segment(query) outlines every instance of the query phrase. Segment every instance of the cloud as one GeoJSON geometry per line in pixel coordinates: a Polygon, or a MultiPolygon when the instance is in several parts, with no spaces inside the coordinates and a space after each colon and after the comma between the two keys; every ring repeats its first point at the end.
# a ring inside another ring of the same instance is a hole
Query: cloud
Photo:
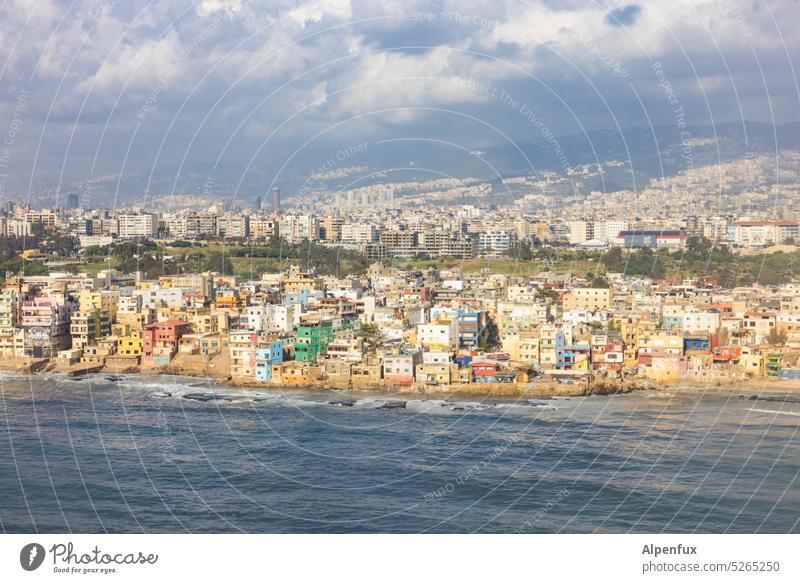
{"type": "Polygon", "coordinates": [[[798,15],[796,2],[777,0],[764,4],[746,1],[678,0],[669,3],[616,0],[589,3],[576,0],[498,0],[489,4],[475,0],[338,0],[257,2],[253,0],[179,0],[159,3],[146,0],[80,0],[76,2],[7,0],[0,8],[0,111],[9,111],[19,90],[31,91],[18,158],[32,160],[36,151],[21,155],[26,145],[42,143],[40,154],[72,169],[82,157],[119,169],[124,154],[129,165],[152,163],[153,151],[183,157],[189,147],[200,159],[215,158],[225,143],[247,158],[275,128],[282,128],[269,147],[280,153],[282,138],[300,142],[348,119],[336,140],[405,132],[481,142],[481,136],[442,111],[468,114],[521,140],[531,136],[511,101],[539,108],[554,133],[644,123],[649,116],[656,123],[674,124],[674,113],[652,66],[657,60],[691,122],[707,123],[745,118],[770,121],[770,104],[778,121],[797,120],[798,100],[793,57],[800,53],[800,38],[788,28],[798,15]],[[143,118],[137,116],[155,91],[156,103],[143,118]]]}
{"type": "Polygon", "coordinates": [[[303,27],[310,23],[318,23],[327,15],[339,19],[347,19],[351,17],[352,13],[350,2],[349,0],[313,0],[310,2],[305,2],[288,12],[287,18],[303,27]]]}
{"type": "Polygon", "coordinates": [[[630,26],[634,24],[642,9],[640,5],[631,4],[609,11],[605,19],[606,23],[612,26],[630,26]]]}

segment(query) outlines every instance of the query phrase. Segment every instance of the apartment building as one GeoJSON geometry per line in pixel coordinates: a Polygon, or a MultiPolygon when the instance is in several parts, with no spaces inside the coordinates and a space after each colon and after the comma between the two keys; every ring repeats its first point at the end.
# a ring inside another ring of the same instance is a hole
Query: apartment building
{"type": "Polygon", "coordinates": [[[118,233],[120,238],[125,239],[154,238],[158,233],[159,219],[156,213],[140,212],[138,213],[118,213],[115,218],[118,224],[118,233]]]}

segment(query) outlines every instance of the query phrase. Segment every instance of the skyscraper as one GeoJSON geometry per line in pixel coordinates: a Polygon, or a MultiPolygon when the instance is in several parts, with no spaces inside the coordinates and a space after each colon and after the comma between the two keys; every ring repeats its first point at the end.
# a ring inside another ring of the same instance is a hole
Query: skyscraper
{"type": "Polygon", "coordinates": [[[274,211],[280,211],[280,191],[278,186],[273,186],[271,191],[272,199],[272,206],[274,211]]]}
{"type": "Polygon", "coordinates": [[[252,205],[251,209],[256,212],[260,210],[261,208],[261,197],[260,195],[256,195],[252,201],[252,205]]]}
{"type": "Polygon", "coordinates": [[[66,208],[70,210],[79,209],[79,195],[76,193],[69,193],[66,197],[66,208]]]}

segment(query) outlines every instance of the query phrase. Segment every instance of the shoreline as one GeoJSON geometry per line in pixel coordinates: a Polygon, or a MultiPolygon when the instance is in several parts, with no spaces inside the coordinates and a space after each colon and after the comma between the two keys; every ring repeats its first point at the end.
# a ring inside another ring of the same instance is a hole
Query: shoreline
{"type": "Polygon", "coordinates": [[[497,397],[502,398],[525,397],[567,397],[608,396],[638,392],[690,391],[729,392],[740,390],[789,394],[800,394],[800,385],[796,381],[768,378],[697,380],[686,378],[671,382],[655,382],[645,379],[638,379],[622,382],[603,380],[585,383],[563,384],[552,381],[534,381],[526,383],[470,383],[443,385],[432,385],[388,386],[381,384],[356,384],[339,382],[328,379],[309,383],[275,383],[245,382],[234,380],[228,375],[204,368],[168,365],[163,367],[143,367],[139,365],[119,366],[118,359],[111,363],[76,366],[60,366],[54,359],[18,359],[0,358],[0,372],[12,372],[30,375],[45,373],[70,374],[76,378],[96,374],[113,376],[122,374],[149,377],[180,376],[208,380],[244,391],[285,389],[319,391],[334,390],[358,391],[367,394],[423,395],[457,395],[469,397],[497,397]]]}

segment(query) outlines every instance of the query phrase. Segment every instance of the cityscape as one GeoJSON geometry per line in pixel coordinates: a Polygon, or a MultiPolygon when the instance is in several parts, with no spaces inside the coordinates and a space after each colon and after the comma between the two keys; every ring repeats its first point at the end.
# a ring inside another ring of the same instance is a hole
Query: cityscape
{"type": "Polygon", "coordinates": [[[218,202],[203,210],[83,209],[79,192],[66,194],[65,204],[42,210],[8,203],[0,224],[17,256],[5,258],[20,271],[6,271],[0,306],[0,356],[27,369],[46,368],[70,373],[151,371],[205,375],[241,386],[343,387],[398,391],[471,391],[488,394],[614,392],[658,384],[788,382],[800,378],[800,280],[793,266],[799,240],[800,153],[785,152],[781,183],[770,182],[769,158],[747,159],[651,181],[641,192],[563,194],[620,162],[578,167],[560,175],[507,177],[493,184],[473,178],[381,183],[349,190],[282,197],[277,185],[245,207],[218,202]],[[492,204],[493,192],[514,188],[507,204],[492,204]],[[132,253],[137,269],[124,269],[123,254],[132,253]],[[204,270],[187,270],[187,259],[194,257],[204,270]],[[718,195],[713,195],[719,175],[725,178],[718,195]]]}

